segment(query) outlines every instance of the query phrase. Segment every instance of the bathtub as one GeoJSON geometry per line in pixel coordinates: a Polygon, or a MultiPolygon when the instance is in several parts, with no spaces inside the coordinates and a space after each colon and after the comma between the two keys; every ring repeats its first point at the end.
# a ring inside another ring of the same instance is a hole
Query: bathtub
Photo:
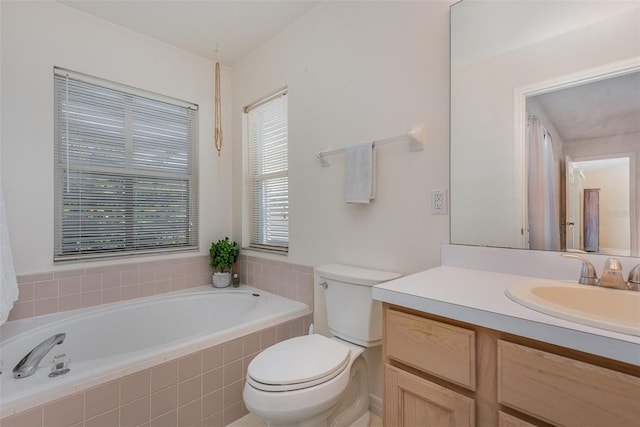
{"type": "Polygon", "coordinates": [[[14,321],[0,327],[0,357],[2,361],[2,373],[0,377],[0,417],[4,417],[128,374],[234,339],[310,312],[307,305],[260,290],[243,286],[237,289],[221,290],[206,286],[176,292],[14,321]],[[22,357],[42,341],[58,333],[66,333],[66,339],[62,344],[55,346],[43,360],[35,374],[26,378],[14,379],[12,370],[22,357]],[[70,359],[70,373],[53,378],[49,377],[51,360],[58,354],[66,354],[70,359]]]}

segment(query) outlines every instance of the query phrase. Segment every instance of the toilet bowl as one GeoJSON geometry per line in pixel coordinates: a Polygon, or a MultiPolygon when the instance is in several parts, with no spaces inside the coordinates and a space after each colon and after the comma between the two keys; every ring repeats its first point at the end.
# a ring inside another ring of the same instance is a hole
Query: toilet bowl
{"type": "Polygon", "coordinates": [[[368,411],[369,401],[369,393],[367,385],[367,366],[362,356],[363,348],[336,338],[329,338],[316,334],[286,340],[273,346],[261,353],[252,361],[247,370],[247,381],[243,391],[243,397],[248,410],[257,416],[269,422],[269,426],[306,427],[332,425],[327,423],[340,405],[345,403],[342,399],[351,387],[355,390],[350,398],[349,406],[357,406],[357,410],[343,425],[348,426],[353,425],[361,415],[368,411]]]}
{"type": "Polygon", "coordinates": [[[327,303],[329,327],[334,336],[330,338],[317,334],[313,334],[289,339],[269,347],[253,359],[247,368],[247,379],[243,391],[244,404],[250,412],[267,422],[270,427],[322,427],[337,426],[366,427],[370,424],[369,404],[368,369],[363,354],[367,349],[380,351],[381,333],[381,316],[380,303],[372,300],[371,287],[376,284],[399,277],[400,274],[335,264],[316,268],[327,303]]]}

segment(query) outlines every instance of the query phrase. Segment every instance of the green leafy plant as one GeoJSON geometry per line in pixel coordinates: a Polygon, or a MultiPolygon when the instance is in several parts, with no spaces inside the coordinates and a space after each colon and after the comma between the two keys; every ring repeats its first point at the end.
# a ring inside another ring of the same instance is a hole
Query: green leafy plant
{"type": "Polygon", "coordinates": [[[234,264],[237,260],[239,256],[240,249],[235,241],[230,241],[228,237],[224,238],[212,243],[210,249],[210,266],[215,270],[223,272],[227,269],[231,269],[234,264]]]}

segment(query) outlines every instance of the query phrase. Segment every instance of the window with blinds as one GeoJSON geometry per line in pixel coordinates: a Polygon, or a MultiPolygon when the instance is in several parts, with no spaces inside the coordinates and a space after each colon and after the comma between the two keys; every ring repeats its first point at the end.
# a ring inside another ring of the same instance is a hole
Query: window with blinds
{"type": "Polygon", "coordinates": [[[140,253],[198,249],[197,164],[196,152],[197,136],[197,106],[69,71],[56,68],[54,72],[55,110],[54,184],[55,192],[54,261],[80,259],[140,253]]]}
{"type": "Polygon", "coordinates": [[[248,222],[249,246],[253,248],[287,252],[289,243],[288,162],[288,126],[287,91],[283,90],[278,93],[245,108],[248,149],[248,222]]]}

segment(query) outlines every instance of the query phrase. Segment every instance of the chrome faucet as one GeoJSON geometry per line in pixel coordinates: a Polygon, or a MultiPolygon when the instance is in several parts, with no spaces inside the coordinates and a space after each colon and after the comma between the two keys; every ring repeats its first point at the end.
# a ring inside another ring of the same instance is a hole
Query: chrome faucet
{"type": "Polygon", "coordinates": [[[622,267],[620,261],[614,258],[608,258],[604,266],[601,278],[598,278],[595,268],[591,262],[584,257],[570,253],[562,253],[562,257],[576,259],[582,262],[582,267],[580,277],[578,281],[581,284],[626,290],[640,291],[640,265],[636,265],[630,272],[628,282],[624,281],[622,267]]]}
{"type": "Polygon", "coordinates": [[[561,256],[568,258],[576,259],[582,262],[582,265],[580,277],[578,281],[581,284],[593,286],[598,286],[599,282],[595,268],[589,260],[584,257],[570,253],[562,253],[561,256]]]}
{"type": "Polygon", "coordinates": [[[62,343],[66,337],[66,333],[59,333],[47,339],[38,345],[25,356],[20,361],[13,369],[13,374],[15,379],[25,378],[34,374],[36,371],[41,361],[54,346],[62,343]]]}

